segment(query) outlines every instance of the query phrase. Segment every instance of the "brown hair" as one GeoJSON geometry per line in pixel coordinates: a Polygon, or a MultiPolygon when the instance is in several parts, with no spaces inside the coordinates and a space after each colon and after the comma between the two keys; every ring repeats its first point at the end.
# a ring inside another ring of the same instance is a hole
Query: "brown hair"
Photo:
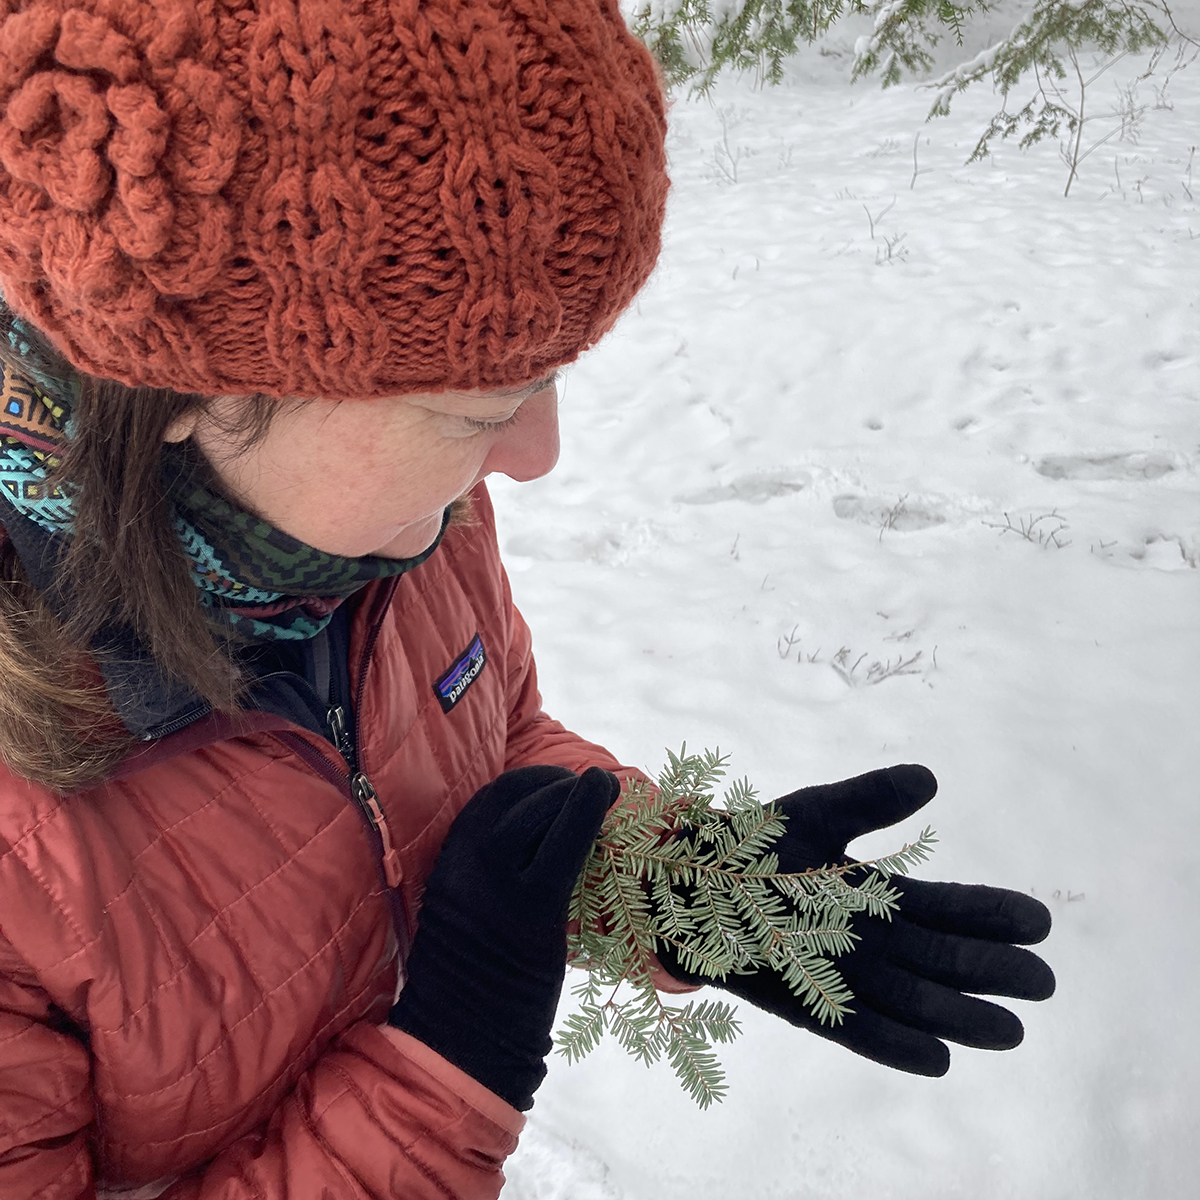
{"type": "MultiPolygon", "coordinates": [[[[227,637],[207,619],[173,526],[161,479],[163,437],[173,420],[206,405],[206,397],[146,387],[135,388],[78,374],[49,348],[39,344],[40,357],[65,378],[75,374],[82,381],[73,410],[72,440],[54,477],[71,489],[75,531],[62,568],[71,606],[69,618],[59,619],[32,585],[7,537],[0,541],[0,755],[14,772],[63,792],[100,780],[130,750],[132,739],[110,706],[90,646],[100,626],[116,618],[137,632],[166,674],[186,683],[217,711],[235,712],[245,685],[227,637]]],[[[228,430],[246,448],[265,434],[278,402],[254,395],[228,430]]],[[[20,371],[22,360],[0,351],[20,371]]]]}
{"type": "MultiPolygon", "coordinates": [[[[62,570],[72,609],[66,621],[57,617],[30,582],[9,539],[0,535],[0,754],[13,772],[63,793],[100,781],[130,750],[134,740],[114,712],[100,677],[91,643],[101,626],[115,619],[134,628],[161,667],[220,712],[236,712],[247,683],[232,653],[232,636],[207,618],[173,525],[161,478],[164,435],[174,420],[202,408],[215,421],[207,397],[147,387],[132,387],[80,374],[28,328],[23,335],[36,341],[39,358],[57,377],[80,379],[71,440],[55,479],[71,489],[75,529],[62,570]]],[[[262,438],[284,401],[252,394],[233,418],[222,418],[221,430],[244,452],[262,438]]],[[[461,497],[451,506],[451,526],[474,524],[469,498],[461,497]]],[[[20,372],[24,363],[0,342],[0,355],[20,372]]]]}
{"type": "Polygon", "coordinates": [[[61,624],[29,583],[11,543],[6,539],[0,542],[0,673],[0,750],[7,765],[18,774],[59,791],[70,791],[101,778],[128,750],[131,739],[115,716],[98,675],[87,671],[87,660],[66,643],[61,624]]]}

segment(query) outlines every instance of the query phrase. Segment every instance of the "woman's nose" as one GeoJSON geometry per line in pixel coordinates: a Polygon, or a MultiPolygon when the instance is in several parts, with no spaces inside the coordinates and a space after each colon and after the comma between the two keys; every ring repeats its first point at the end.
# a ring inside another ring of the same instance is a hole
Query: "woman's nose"
{"type": "Polygon", "coordinates": [[[485,459],[485,473],[503,473],[518,482],[526,482],[547,474],[555,465],[559,455],[558,404],[557,387],[552,385],[531,397],[522,404],[518,418],[514,424],[501,432],[485,459]]]}

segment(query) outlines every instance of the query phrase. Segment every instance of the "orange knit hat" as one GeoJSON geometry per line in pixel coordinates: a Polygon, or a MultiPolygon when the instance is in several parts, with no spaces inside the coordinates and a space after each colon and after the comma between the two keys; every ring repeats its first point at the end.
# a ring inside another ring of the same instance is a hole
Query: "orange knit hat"
{"type": "Polygon", "coordinates": [[[493,388],[526,382],[575,357],[608,329],[647,277],[657,257],[666,188],[663,100],[651,58],[625,28],[616,0],[0,0],[0,291],[11,308],[40,329],[77,368],[101,377],[212,395],[249,393],[349,399],[448,388],[493,388]]]}

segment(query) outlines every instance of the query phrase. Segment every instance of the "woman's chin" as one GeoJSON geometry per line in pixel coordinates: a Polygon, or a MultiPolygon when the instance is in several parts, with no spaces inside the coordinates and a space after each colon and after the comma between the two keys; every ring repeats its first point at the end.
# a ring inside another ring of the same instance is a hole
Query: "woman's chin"
{"type": "Polygon", "coordinates": [[[439,512],[405,526],[399,531],[385,544],[371,553],[377,557],[402,559],[416,556],[428,548],[437,538],[442,526],[443,514],[439,512]]]}

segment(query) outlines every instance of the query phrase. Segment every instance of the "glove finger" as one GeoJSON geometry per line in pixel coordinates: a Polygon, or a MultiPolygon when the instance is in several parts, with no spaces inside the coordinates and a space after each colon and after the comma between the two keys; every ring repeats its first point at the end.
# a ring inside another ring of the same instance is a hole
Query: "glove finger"
{"type": "Polygon", "coordinates": [[[590,767],[578,778],[568,795],[563,798],[536,851],[529,868],[529,872],[564,879],[573,887],[599,833],[606,814],[620,795],[620,784],[615,775],[598,767],[590,767]]]}
{"type": "Polygon", "coordinates": [[[1055,979],[1051,969],[1041,958],[1027,950],[1001,942],[932,931],[896,917],[888,943],[887,956],[890,961],[927,979],[968,993],[1036,1000],[1048,999],[1055,991],[1055,979]]]}
{"type": "Polygon", "coordinates": [[[814,1027],[814,1032],[872,1061],[912,1074],[936,1078],[945,1075],[950,1065],[949,1047],[936,1037],[898,1022],[874,1009],[857,997],[850,1005],[854,1012],[846,1017],[840,1026],[814,1027]]]}
{"type": "Polygon", "coordinates": [[[761,972],[748,976],[729,976],[720,986],[795,1026],[808,1030],[877,1063],[912,1074],[939,1078],[949,1070],[950,1051],[942,1041],[880,1012],[856,995],[850,1006],[853,1010],[840,1024],[820,1024],[800,1002],[780,976],[771,972],[761,972]]]}
{"type": "Polygon", "coordinates": [[[1000,1050],[1015,1048],[1024,1038],[1024,1028],[1016,1015],[999,1005],[963,994],[955,989],[923,978],[899,967],[883,962],[872,963],[868,971],[853,971],[850,954],[838,964],[856,1000],[898,1022],[927,1034],[975,1048],[1000,1050]]]}
{"type": "Polygon", "coordinates": [[[1046,906],[1032,897],[1012,890],[980,885],[934,882],[897,877],[890,882],[902,895],[900,909],[906,919],[930,929],[972,937],[1031,946],[1040,942],[1050,933],[1051,914],[1046,906]]]}
{"type": "MultiPolygon", "coordinates": [[[[875,771],[835,783],[806,788],[782,798],[778,803],[785,814],[797,822],[797,832],[805,843],[826,849],[828,863],[840,858],[847,844],[865,833],[892,825],[916,812],[936,794],[937,784],[932,772],[920,765],[908,764],[875,771]]],[[[786,833],[779,846],[782,864],[785,855],[786,833]]],[[[804,867],[826,865],[822,863],[806,863],[804,867]]],[[[795,869],[791,863],[784,869],[795,869]]]]}
{"type": "Polygon", "coordinates": [[[489,845],[498,857],[522,871],[533,860],[544,838],[579,777],[565,768],[538,765],[505,772],[479,793],[470,804],[479,806],[479,816],[489,845]]]}
{"type": "Polygon", "coordinates": [[[504,772],[476,792],[457,820],[462,821],[464,816],[473,816],[478,823],[488,825],[498,832],[512,825],[519,827],[520,819],[513,823],[511,819],[523,801],[540,790],[557,782],[573,780],[578,776],[565,768],[549,765],[534,765],[504,772]]]}

